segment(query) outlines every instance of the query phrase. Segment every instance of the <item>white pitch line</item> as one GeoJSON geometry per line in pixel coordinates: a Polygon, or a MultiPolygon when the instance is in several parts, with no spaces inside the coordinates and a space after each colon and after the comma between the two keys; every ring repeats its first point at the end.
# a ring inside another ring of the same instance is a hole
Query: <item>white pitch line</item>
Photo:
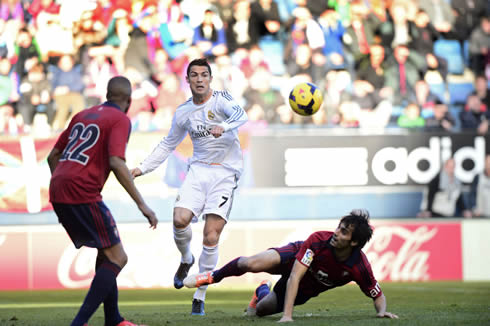
{"type": "MultiPolygon", "coordinates": [[[[54,302],[50,303],[14,303],[0,304],[0,309],[15,309],[48,308],[60,308],[67,307],[65,308],[78,307],[81,305],[81,302],[54,302]]],[[[171,301],[165,300],[166,301],[120,301],[118,306],[159,306],[180,305],[189,303],[189,300],[175,300],[171,301]]],[[[208,300],[207,303],[210,304],[245,304],[243,300],[208,300]]]]}

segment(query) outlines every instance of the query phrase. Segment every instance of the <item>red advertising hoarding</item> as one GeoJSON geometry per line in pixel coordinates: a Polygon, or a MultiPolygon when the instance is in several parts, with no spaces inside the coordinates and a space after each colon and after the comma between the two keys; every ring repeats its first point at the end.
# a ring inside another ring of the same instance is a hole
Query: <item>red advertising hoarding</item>
{"type": "MultiPolygon", "coordinates": [[[[377,280],[384,281],[462,280],[462,243],[460,222],[374,222],[375,228],[374,236],[364,249],[377,280]]],[[[82,288],[88,287],[93,276],[96,253],[94,249],[84,248],[76,250],[60,225],[49,226],[0,227],[0,263],[1,268],[0,290],[41,289],[82,288]]],[[[119,229],[125,249],[128,254],[129,262],[118,277],[118,284],[123,287],[132,288],[167,287],[172,285],[173,275],[181,258],[173,242],[171,224],[162,223],[157,230],[153,231],[143,224],[120,225],[119,229]]],[[[334,230],[337,221],[326,221],[319,225],[318,221],[284,221],[280,222],[236,222],[226,227],[221,240],[219,266],[239,255],[251,255],[272,246],[279,246],[294,240],[304,240],[311,233],[319,229],[334,230]]],[[[202,239],[202,222],[194,226],[192,248],[194,254],[200,254],[202,239]]],[[[247,277],[227,279],[226,285],[256,283],[255,278],[261,276],[251,275],[247,277]]]]}

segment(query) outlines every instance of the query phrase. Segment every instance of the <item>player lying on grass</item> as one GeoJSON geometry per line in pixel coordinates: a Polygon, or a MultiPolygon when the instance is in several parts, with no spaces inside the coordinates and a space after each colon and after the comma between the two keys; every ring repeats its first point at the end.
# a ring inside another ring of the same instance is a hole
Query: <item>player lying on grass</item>
{"type": "Polygon", "coordinates": [[[248,272],[265,272],[282,276],[272,290],[270,282],[263,281],[255,291],[247,309],[247,315],[264,316],[284,312],[280,322],[292,321],[293,306],[304,304],[311,298],[317,296],[321,293],[330,289],[347,284],[353,280],[357,283],[365,295],[372,298],[378,317],[399,318],[394,314],[386,311],[386,299],[372,272],[369,262],[361,249],[371,238],[373,230],[369,222],[369,213],[364,210],[355,210],[342,218],[335,232],[321,231],[311,234],[306,241],[298,241],[282,247],[272,248],[250,257],[239,257],[231,261],[220,269],[188,276],[184,281],[185,286],[191,288],[219,282],[224,278],[232,276],[240,276],[248,272]]]}

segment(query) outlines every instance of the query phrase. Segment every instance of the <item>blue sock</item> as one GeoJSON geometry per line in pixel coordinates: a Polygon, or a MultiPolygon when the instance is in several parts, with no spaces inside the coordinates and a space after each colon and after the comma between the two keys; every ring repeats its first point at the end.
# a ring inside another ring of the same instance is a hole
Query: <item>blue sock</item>
{"type": "Polygon", "coordinates": [[[267,284],[261,284],[256,290],[257,300],[258,298],[257,302],[260,302],[264,297],[270,293],[270,290],[267,284]]]}
{"type": "MultiPolygon", "coordinates": [[[[117,325],[119,323],[124,320],[120,314],[118,307],[118,296],[117,279],[116,283],[110,291],[103,303],[104,303],[105,326],[117,325]]],[[[95,270],[97,270],[106,259],[104,256],[97,256],[95,270]]]]}
{"type": "Polygon", "coordinates": [[[83,324],[87,323],[90,318],[102,302],[106,299],[113,288],[113,286],[117,286],[116,281],[117,276],[121,270],[119,266],[107,260],[105,260],[99,267],[97,270],[89,290],[81,307],[77,315],[70,325],[73,326],[83,326],[83,324]]]}
{"type": "Polygon", "coordinates": [[[117,282],[110,291],[103,303],[104,303],[105,326],[117,325],[125,319],[120,315],[118,307],[118,291],[117,282]]]}

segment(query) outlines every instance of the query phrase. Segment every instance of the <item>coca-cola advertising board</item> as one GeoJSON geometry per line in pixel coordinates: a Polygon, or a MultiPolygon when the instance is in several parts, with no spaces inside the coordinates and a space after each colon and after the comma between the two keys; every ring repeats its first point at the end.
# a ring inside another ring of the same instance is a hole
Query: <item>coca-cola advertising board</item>
{"type": "MultiPolygon", "coordinates": [[[[403,221],[378,221],[373,222],[375,229],[373,238],[363,249],[371,264],[375,277],[380,281],[460,280],[463,278],[461,221],[446,221],[422,222],[417,220],[403,221]]],[[[2,266],[2,276],[0,280],[0,290],[81,288],[89,287],[94,271],[96,251],[90,248],[75,249],[61,225],[47,225],[49,226],[0,227],[0,266],[2,266]]],[[[157,230],[150,230],[146,224],[121,224],[119,229],[124,246],[129,258],[129,262],[118,277],[118,285],[128,288],[172,287],[173,277],[180,261],[180,255],[175,247],[171,223],[161,223],[157,230]]],[[[251,255],[272,247],[282,246],[292,241],[304,240],[313,232],[319,230],[334,230],[339,222],[334,220],[314,221],[297,221],[243,222],[232,222],[227,225],[221,237],[219,247],[220,253],[219,266],[236,257],[251,255]]],[[[248,274],[238,278],[230,278],[223,281],[223,285],[241,285],[254,284],[262,279],[263,275],[257,274],[248,274]]],[[[202,247],[202,223],[193,224],[192,251],[196,257],[200,254],[202,247]]],[[[195,265],[191,272],[198,272],[195,265]]]]}

